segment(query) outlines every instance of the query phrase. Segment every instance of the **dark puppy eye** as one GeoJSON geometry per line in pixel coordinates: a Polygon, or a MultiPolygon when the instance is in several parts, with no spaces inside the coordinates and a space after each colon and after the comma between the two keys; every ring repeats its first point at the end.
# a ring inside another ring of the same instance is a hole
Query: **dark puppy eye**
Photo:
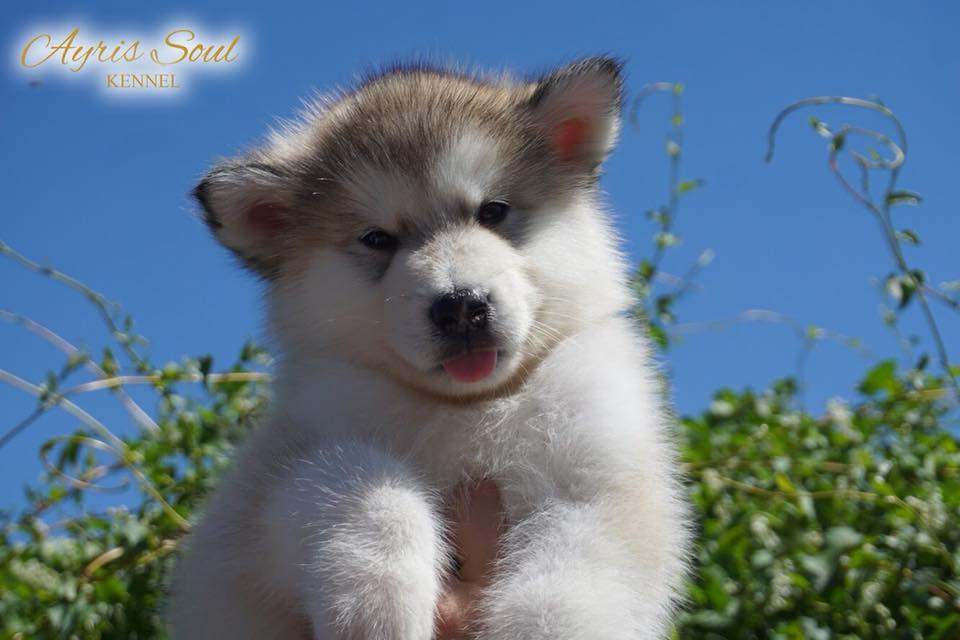
{"type": "Polygon", "coordinates": [[[396,237],[380,229],[372,229],[363,234],[359,239],[362,244],[371,249],[384,252],[393,251],[397,248],[398,242],[396,237]]]}
{"type": "Polygon", "coordinates": [[[476,214],[477,221],[482,225],[489,227],[495,226],[504,220],[510,209],[510,205],[505,202],[499,201],[491,201],[481,205],[476,214]]]}

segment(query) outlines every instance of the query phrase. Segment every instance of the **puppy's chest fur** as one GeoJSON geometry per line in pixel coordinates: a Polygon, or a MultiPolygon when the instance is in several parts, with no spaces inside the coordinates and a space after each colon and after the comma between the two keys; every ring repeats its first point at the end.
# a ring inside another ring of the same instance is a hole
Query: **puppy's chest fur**
{"type": "Polygon", "coordinates": [[[545,494],[559,493],[570,499],[571,477],[578,470],[555,464],[558,458],[568,457],[573,453],[575,422],[572,410],[534,386],[516,397],[490,401],[471,408],[440,408],[412,429],[397,429],[385,444],[411,461],[411,466],[424,474],[429,485],[446,490],[465,479],[494,478],[501,487],[509,515],[522,518],[545,494]]]}
{"type": "Polygon", "coordinates": [[[434,401],[366,370],[327,370],[318,363],[296,374],[297,384],[280,379],[275,406],[276,416],[286,416],[281,430],[267,424],[257,433],[252,447],[261,461],[266,450],[273,450],[280,459],[307,453],[344,439],[364,441],[384,450],[406,463],[430,488],[444,494],[464,480],[493,478],[501,489],[508,518],[522,518],[548,498],[584,500],[596,489],[598,473],[610,461],[609,446],[633,447],[634,443],[608,432],[591,418],[602,399],[595,394],[595,386],[578,384],[583,348],[570,346],[556,351],[519,391],[503,397],[465,404],[434,401]]]}

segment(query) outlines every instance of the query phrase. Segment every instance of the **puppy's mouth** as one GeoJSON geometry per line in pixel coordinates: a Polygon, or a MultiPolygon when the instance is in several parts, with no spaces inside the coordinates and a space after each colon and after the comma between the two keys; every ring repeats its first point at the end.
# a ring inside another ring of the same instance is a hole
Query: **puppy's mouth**
{"type": "Polygon", "coordinates": [[[498,350],[491,348],[471,350],[443,361],[442,366],[445,372],[455,381],[463,383],[473,383],[481,381],[489,377],[496,369],[498,358],[498,350]]]}

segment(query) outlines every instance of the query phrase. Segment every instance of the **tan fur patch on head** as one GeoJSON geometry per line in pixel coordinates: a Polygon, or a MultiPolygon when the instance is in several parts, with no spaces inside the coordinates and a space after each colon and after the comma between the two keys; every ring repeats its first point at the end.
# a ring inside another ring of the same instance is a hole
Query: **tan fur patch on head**
{"type": "Polygon", "coordinates": [[[592,187],[607,141],[590,139],[591,148],[574,149],[586,136],[611,131],[608,119],[618,107],[618,80],[607,67],[597,62],[572,65],[537,82],[519,82],[504,78],[481,78],[433,68],[404,66],[370,78],[354,90],[312,101],[296,121],[285,123],[270,135],[267,144],[215,169],[196,191],[217,238],[261,274],[274,275],[290,254],[318,244],[348,246],[367,225],[390,229],[432,227],[479,205],[482,198],[502,197],[527,210],[568,198],[573,192],[592,187]],[[558,150],[554,118],[568,110],[579,119],[594,113],[598,121],[558,150]],[[276,213],[269,227],[246,224],[245,213],[257,206],[276,213]]]}
{"type": "Polygon", "coordinates": [[[438,185],[430,183],[436,166],[469,137],[483,139],[498,150],[498,158],[511,178],[502,189],[534,191],[529,197],[548,199],[571,185],[551,163],[552,151],[538,124],[525,107],[536,85],[525,83],[490,83],[438,70],[397,71],[371,80],[356,90],[324,105],[314,105],[300,126],[292,144],[290,136],[260,152],[263,160],[283,167],[302,182],[302,206],[317,212],[337,215],[382,196],[384,192],[410,193],[415,197],[394,204],[398,209],[418,210],[415,194],[425,194],[438,185]],[[387,180],[404,184],[402,189],[385,189],[375,194],[371,188],[387,180]],[[365,190],[366,201],[357,202],[357,186],[365,190]]]}

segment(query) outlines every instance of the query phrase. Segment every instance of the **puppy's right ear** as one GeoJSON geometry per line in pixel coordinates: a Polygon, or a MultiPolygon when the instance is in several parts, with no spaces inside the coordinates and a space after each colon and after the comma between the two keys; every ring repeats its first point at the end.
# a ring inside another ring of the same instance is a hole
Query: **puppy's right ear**
{"type": "Polygon", "coordinates": [[[264,277],[273,277],[281,265],[285,240],[291,232],[295,219],[283,176],[269,165],[255,162],[227,161],[212,169],[193,190],[193,195],[202,207],[205,222],[219,242],[236,254],[245,265],[264,277]]]}

